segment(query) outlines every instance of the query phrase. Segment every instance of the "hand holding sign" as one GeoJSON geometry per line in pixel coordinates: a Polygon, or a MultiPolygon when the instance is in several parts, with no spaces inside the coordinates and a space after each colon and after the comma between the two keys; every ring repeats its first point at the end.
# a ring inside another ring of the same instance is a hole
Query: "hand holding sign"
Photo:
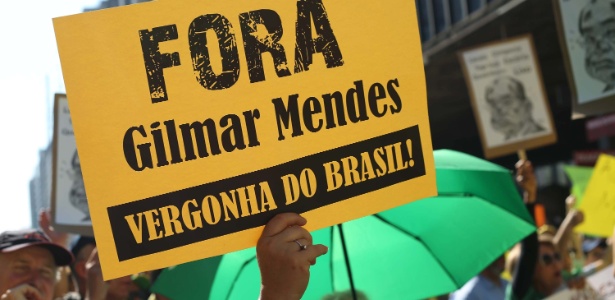
{"type": "Polygon", "coordinates": [[[521,160],[516,163],[516,176],[515,178],[517,182],[524,191],[524,202],[529,203],[534,203],[536,199],[537,183],[534,172],[533,167],[531,162],[527,160],[521,160]]]}
{"type": "Polygon", "coordinates": [[[323,245],[313,245],[310,233],[302,227],[308,221],[297,214],[291,213],[282,213],[274,217],[265,227],[257,245],[257,257],[261,274],[262,287],[261,292],[261,299],[300,299],[307,287],[309,279],[309,267],[316,263],[316,258],[327,253],[328,249],[323,245]],[[299,245],[306,245],[304,249],[299,245]]]}

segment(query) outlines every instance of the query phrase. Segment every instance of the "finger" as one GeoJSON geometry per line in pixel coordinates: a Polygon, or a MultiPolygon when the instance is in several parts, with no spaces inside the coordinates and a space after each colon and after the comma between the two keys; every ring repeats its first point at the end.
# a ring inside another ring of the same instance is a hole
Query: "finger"
{"type": "Polygon", "coordinates": [[[305,228],[298,226],[290,226],[292,227],[288,227],[278,234],[277,233],[276,237],[279,237],[282,241],[289,242],[301,239],[306,240],[311,244],[312,244],[312,238],[310,233],[305,228]]]}
{"type": "Polygon", "coordinates": [[[530,161],[526,160],[519,160],[515,165],[516,169],[519,171],[523,171],[528,169],[531,170],[532,168],[532,164],[530,161]]]}
{"type": "Polygon", "coordinates": [[[308,221],[306,219],[295,213],[281,213],[272,218],[267,224],[264,229],[262,235],[264,237],[273,236],[278,234],[290,226],[296,225],[301,226],[305,225],[308,221]]]}
{"type": "Polygon", "coordinates": [[[37,289],[32,286],[28,284],[23,284],[7,291],[4,295],[2,295],[3,299],[18,299],[38,300],[42,300],[43,298],[41,294],[37,289]],[[5,298],[5,294],[7,297],[5,298]]]}
{"type": "Polygon", "coordinates": [[[34,289],[30,289],[24,293],[26,299],[29,300],[43,300],[44,298],[42,295],[38,290],[33,288],[34,289]]]}
{"type": "Polygon", "coordinates": [[[316,258],[325,254],[328,252],[328,247],[325,246],[321,244],[315,244],[317,245],[312,245],[307,247],[305,251],[300,251],[300,254],[308,261],[312,264],[312,262],[315,262],[316,258]]]}
{"type": "Polygon", "coordinates": [[[44,230],[48,229],[50,226],[50,220],[49,213],[47,209],[41,209],[39,213],[38,220],[39,227],[43,229],[44,230]]]}

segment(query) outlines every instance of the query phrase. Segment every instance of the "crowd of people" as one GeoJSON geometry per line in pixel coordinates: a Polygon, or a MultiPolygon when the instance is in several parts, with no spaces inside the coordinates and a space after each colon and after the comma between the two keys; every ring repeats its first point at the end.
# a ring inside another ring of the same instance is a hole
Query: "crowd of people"
{"type": "MultiPolygon", "coordinates": [[[[49,214],[42,211],[39,222],[41,228],[16,231],[6,231],[0,234],[0,300],[50,300],[54,299],[77,300],[81,299],[94,300],[136,300],[145,299],[168,300],[166,295],[149,294],[148,288],[155,279],[161,270],[157,270],[123,277],[107,281],[103,280],[99,258],[94,238],[82,236],[71,242],[67,242],[68,235],[55,232],[49,225],[49,214]]],[[[327,253],[328,249],[325,245],[312,244],[312,235],[302,226],[308,221],[296,213],[283,213],[275,216],[265,227],[257,245],[257,252],[259,267],[261,271],[261,299],[300,299],[308,284],[310,266],[315,264],[317,257],[327,253]]]]}
{"type": "MultiPolygon", "coordinates": [[[[54,231],[50,225],[48,212],[41,212],[39,219],[39,228],[19,231],[6,231],[0,234],[0,300],[45,300],[58,299],[75,300],[79,299],[96,300],[154,299],[165,300],[170,296],[150,293],[149,288],[161,271],[157,270],[123,277],[107,281],[103,280],[95,239],[91,237],[81,236],[69,241],[69,235],[54,231]]],[[[585,276],[612,263],[611,240],[590,237],[586,237],[581,242],[572,229],[583,221],[583,214],[577,210],[571,209],[557,230],[551,226],[542,226],[492,263],[458,290],[440,298],[462,299],[543,299],[565,289],[583,290],[589,300],[596,295],[585,281],[585,276]],[[510,274],[510,281],[503,278],[502,273],[510,274]],[[579,262],[584,262],[584,267],[580,267],[579,262]]],[[[310,277],[310,267],[316,263],[318,257],[327,253],[328,249],[325,245],[313,244],[312,236],[303,226],[307,223],[306,219],[295,213],[281,213],[272,218],[264,228],[256,247],[258,263],[261,274],[261,288],[260,299],[300,299],[307,288],[310,277]]],[[[516,180],[523,193],[523,199],[528,211],[533,215],[537,189],[537,184],[530,161],[520,161],[516,167],[516,180]]],[[[352,299],[353,293],[340,292],[322,297],[324,299],[352,299]]],[[[359,299],[368,299],[369,295],[357,292],[353,295],[359,299]]],[[[568,200],[569,207],[574,207],[574,198],[568,200]]]]}
{"type": "MultiPolygon", "coordinates": [[[[571,195],[566,201],[569,208],[568,214],[558,229],[547,225],[542,226],[535,232],[525,238],[505,255],[499,258],[461,288],[450,295],[449,299],[545,299],[567,289],[576,290],[582,299],[600,299],[598,293],[592,289],[586,281],[586,276],[590,275],[600,269],[612,264],[612,248],[610,239],[599,238],[587,236],[581,237],[573,232],[574,227],[582,223],[584,218],[582,212],[574,209],[575,199],[571,195]],[[510,281],[505,280],[501,275],[506,272],[510,275],[510,281]],[[585,239],[579,243],[579,238],[585,239]]],[[[517,171],[516,179],[523,192],[523,199],[530,214],[534,217],[537,188],[537,184],[532,165],[529,161],[520,161],[516,167],[517,171]]]]}

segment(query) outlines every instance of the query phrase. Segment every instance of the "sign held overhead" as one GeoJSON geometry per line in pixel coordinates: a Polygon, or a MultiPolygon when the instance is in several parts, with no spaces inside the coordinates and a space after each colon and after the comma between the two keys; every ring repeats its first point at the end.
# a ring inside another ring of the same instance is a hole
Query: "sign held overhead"
{"type": "Polygon", "coordinates": [[[436,194],[435,178],[421,49],[413,1],[393,1],[384,6],[366,0],[351,3],[315,0],[246,2],[242,1],[157,1],[54,19],[59,50],[104,277],[108,279],[221,254],[254,246],[266,222],[279,212],[299,212],[311,221],[306,228],[314,230],[372,214],[436,194]]]}

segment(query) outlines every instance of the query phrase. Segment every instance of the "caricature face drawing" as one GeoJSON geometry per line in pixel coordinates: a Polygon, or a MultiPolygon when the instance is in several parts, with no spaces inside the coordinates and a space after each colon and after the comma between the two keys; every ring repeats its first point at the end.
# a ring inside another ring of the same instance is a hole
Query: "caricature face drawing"
{"type": "Polygon", "coordinates": [[[90,220],[90,216],[88,204],[81,169],[80,161],[76,149],[71,162],[72,171],[71,171],[73,182],[70,190],[69,199],[70,203],[77,209],[85,214],[84,220],[90,220]]]}
{"type": "Polygon", "coordinates": [[[583,37],[585,49],[585,68],[587,72],[591,77],[604,83],[605,87],[604,92],[611,90],[615,88],[615,1],[609,0],[592,0],[582,9],[579,18],[579,30],[583,37]]]}
{"type": "Polygon", "coordinates": [[[501,77],[496,79],[487,86],[485,90],[485,97],[490,114],[491,114],[490,123],[494,130],[504,135],[505,140],[516,138],[545,130],[543,127],[533,120],[532,113],[532,104],[525,94],[525,90],[521,82],[511,77],[501,77]]]}

